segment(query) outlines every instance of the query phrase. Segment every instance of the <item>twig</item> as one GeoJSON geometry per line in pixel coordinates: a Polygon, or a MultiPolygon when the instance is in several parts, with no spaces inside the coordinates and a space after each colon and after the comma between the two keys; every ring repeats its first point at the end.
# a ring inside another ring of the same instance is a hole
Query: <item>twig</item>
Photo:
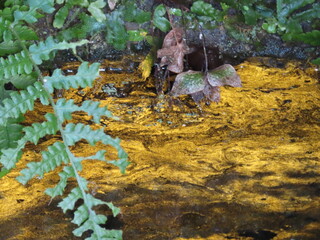
{"type": "Polygon", "coordinates": [[[208,70],[208,60],[206,48],[205,38],[202,27],[199,23],[200,29],[200,34],[201,32],[200,39],[202,40],[203,48],[204,55],[205,59],[205,75],[207,74],[208,70]]]}

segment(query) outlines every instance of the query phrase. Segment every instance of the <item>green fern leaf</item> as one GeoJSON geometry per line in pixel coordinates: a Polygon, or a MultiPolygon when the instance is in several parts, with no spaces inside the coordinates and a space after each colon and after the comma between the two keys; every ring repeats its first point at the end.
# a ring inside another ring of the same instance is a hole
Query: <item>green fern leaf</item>
{"type": "Polygon", "coordinates": [[[38,13],[37,10],[40,9],[44,12],[47,13],[51,13],[56,9],[52,6],[54,5],[54,1],[52,0],[27,0],[27,3],[30,7],[31,8],[27,11],[15,11],[14,13],[15,23],[16,23],[21,20],[23,20],[27,22],[28,23],[34,23],[36,22],[38,17],[38,13]]]}
{"type": "MultiPolygon", "coordinates": [[[[94,229],[94,236],[99,238],[92,238],[95,239],[103,239],[103,233],[107,231],[99,226],[99,224],[104,224],[107,220],[108,219],[104,216],[100,215],[96,215],[96,213],[92,211],[91,210],[90,215],[87,213],[83,213],[86,214],[85,216],[90,219],[88,219],[78,228],[73,231],[73,233],[74,235],[79,237],[86,231],[94,229]]],[[[86,210],[84,209],[82,209],[80,210],[86,210]]],[[[87,210],[88,213],[88,209],[86,209],[87,210]]]]}
{"type": "Polygon", "coordinates": [[[21,113],[23,114],[29,110],[33,110],[34,106],[34,101],[38,98],[40,98],[41,102],[45,105],[49,104],[48,100],[49,96],[47,92],[43,89],[42,85],[38,82],[37,81],[34,85],[30,86],[25,90],[23,90],[18,93],[19,92],[14,92],[10,94],[10,98],[3,100],[3,106],[0,106],[0,125],[4,124],[7,118],[11,117],[16,118],[18,118],[21,113]]]}
{"type": "Polygon", "coordinates": [[[74,176],[74,172],[72,166],[65,166],[62,172],[59,173],[60,179],[60,180],[56,186],[52,188],[49,188],[45,190],[45,193],[53,198],[59,195],[62,195],[64,191],[66,186],[67,186],[67,182],[68,178],[72,177],[76,177],[74,176]]]}
{"type": "Polygon", "coordinates": [[[113,164],[113,165],[118,167],[119,168],[121,173],[124,174],[126,169],[129,164],[130,166],[130,162],[127,161],[127,156],[124,158],[120,158],[117,160],[108,161],[108,163],[113,164]]]}
{"type": "Polygon", "coordinates": [[[99,107],[100,102],[92,101],[88,100],[83,102],[84,103],[80,106],[75,105],[73,99],[68,100],[64,99],[59,99],[56,104],[56,107],[55,107],[58,118],[60,122],[64,122],[65,120],[69,120],[72,118],[71,113],[77,111],[83,111],[88,113],[88,115],[92,116],[95,123],[100,123],[100,120],[102,116],[113,117],[111,113],[107,108],[106,106],[104,107],[99,107]]]}
{"type": "Polygon", "coordinates": [[[27,74],[16,75],[12,77],[10,77],[7,81],[7,82],[11,82],[17,89],[25,89],[29,86],[33,84],[37,81],[38,77],[37,73],[35,72],[30,73],[32,74],[26,75],[27,74]]]}
{"type": "Polygon", "coordinates": [[[104,216],[95,214],[95,212],[90,212],[89,219],[86,221],[78,228],[73,231],[73,234],[80,237],[83,233],[89,230],[93,230],[93,231],[92,235],[88,238],[85,239],[88,240],[98,240],[102,239],[111,240],[121,240],[122,238],[122,231],[118,230],[107,230],[99,226],[100,224],[104,224],[106,222],[107,218],[104,216]]]}
{"type": "Polygon", "coordinates": [[[66,4],[66,5],[60,8],[56,14],[55,17],[53,24],[54,27],[59,29],[63,27],[64,24],[69,13],[69,11],[71,7],[70,5],[66,4]]]}
{"type": "Polygon", "coordinates": [[[103,0],[98,0],[89,4],[88,10],[91,14],[98,22],[102,22],[102,21],[106,20],[106,16],[105,15],[102,11],[101,9],[106,5],[106,2],[103,0]]]}
{"type": "Polygon", "coordinates": [[[22,130],[23,126],[19,124],[23,119],[23,117],[22,117],[18,119],[13,118],[9,118],[5,125],[1,126],[0,127],[0,137],[1,135],[0,142],[0,149],[15,148],[17,145],[17,141],[22,138],[23,135],[22,130]]]}
{"type": "Polygon", "coordinates": [[[74,187],[76,188],[73,188],[66,198],[63,199],[58,205],[63,211],[65,214],[67,210],[73,210],[76,202],[77,201],[81,198],[82,194],[82,192],[80,188],[78,187],[74,187]]]}
{"type": "Polygon", "coordinates": [[[106,161],[105,159],[105,155],[106,151],[104,150],[99,150],[96,154],[88,157],[80,158],[79,159],[80,161],[85,160],[95,160],[106,161]]]}
{"type": "Polygon", "coordinates": [[[127,41],[128,39],[128,35],[126,30],[124,26],[124,23],[122,13],[118,11],[113,11],[112,13],[108,15],[107,23],[106,28],[107,26],[107,34],[106,39],[108,43],[113,45],[116,49],[123,50],[126,46],[127,41]]]}
{"type": "Polygon", "coordinates": [[[64,132],[66,139],[66,143],[70,146],[74,145],[77,142],[82,139],[84,139],[88,141],[90,145],[94,145],[96,142],[100,141],[106,137],[107,136],[104,132],[102,128],[101,129],[93,130],[89,125],[85,125],[80,123],[76,124],[71,123],[67,124],[64,130],[64,132]]]}
{"type": "Polygon", "coordinates": [[[53,55],[55,50],[59,50],[72,49],[75,53],[77,47],[82,45],[88,43],[88,40],[82,40],[78,42],[70,43],[65,42],[67,41],[59,42],[55,42],[55,41],[52,36],[49,36],[45,42],[40,42],[38,45],[34,44],[29,47],[29,51],[32,57],[36,64],[38,64],[38,65],[42,63],[42,60],[49,60],[52,56],[53,55]]]}
{"type": "Polygon", "coordinates": [[[88,219],[89,217],[89,209],[85,206],[87,205],[80,205],[82,206],[78,207],[74,214],[74,220],[73,218],[72,223],[77,224],[78,226],[88,219]]]}
{"type": "Polygon", "coordinates": [[[11,41],[5,41],[0,43],[0,56],[4,56],[9,54],[13,54],[18,52],[22,50],[21,46],[20,45],[17,41],[13,41],[9,40],[11,41]]]}
{"type": "Polygon", "coordinates": [[[15,165],[18,160],[21,159],[23,153],[22,150],[24,147],[26,143],[27,142],[23,139],[20,139],[17,143],[17,147],[15,148],[10,148],[1,150],[0,161],[1,164],[8,170],[12,169],[15,165]]]}
{"type": "Polygon", "coordinates": [[[78,106],[74,104],[74,100],[73,99],[67,100],[63,98],[61,98],[56,102],[55,111],[60,122],[65,122],[63,121],[72,119],[72,112],[79,111],[79,107],[78,106]]]}
{"type": "Polygon", "coordinates": [[[89,214],[93,213],[91,209],[95,206],[100,205],[108,205],[112,211],[113,212],[113,216],[115,217],[120,213],[120,209],[114,206],[112,203],[103,201],[96,198],[89,194],[86,194],[86,198],[85,204],[81,205],[77,210],[75,213],[74,218],[72,222],[78,225],[78,226],[83,223],[89,218],[90,218],[89,214]]]}
{"type": "Polygon", "coordinates": [[[6,0],[4,5],[7,7],[17,5],[22,5],[23,1],[24,0],[6,0]]]}
{"type": "Polygon", "coordinates": [[[0,37],[5,41],[11,41],[13,39],[11,31],[9,29],[11,22],[7,20],[2,17],[0,17],[0,37]]]}
{"type": "Polygon", "coordinates": [[[55,115],[51,113],[47,113],[44,117],[48,120],[47,121],[40,123],[33,123],[32,126],[26,127],[22,130],[25,132],[25,139],[35,144],[36,145],[37,144],[39,139],[47,135],[57,134],[55,133],[59,130],[58,125],[57,119],[55,115]]]}
{"type": "Polygon", "coordinates": [[[98,32],[103,31],[106,27],[106,23],[105,21],[98,23],[95,18],[91,16],[84,13],[79,14],[80,23],[73,26],[60,32],[59,34],[59,38],[66,40],[77,39],[83,39],[90,35],[91,36],[98,32]]]}
{"type": "Polygon", "coordinates": [[[21,175],[16,178],[20,183],[25,184],[32,178],[38,175],[42,178],[44,174],[53,170],[58,166],[59,166],[63,163],[61,162],[68,163],[68,156],[66,152],[65,146],[63,143],[59,142],[55,142],[54,144],[48,147],[48,151],[43,151],[42,154],[42,161],[38,162],[32,162],[27,164],[27,168],[26,168],[19,172],[23,175],[21,175]]]}
{"type": "Polygon", "coordinates": [[[10,55],[6,58],[8,59],[0,58],[0,78],[4,78],[3,77],[7,78],[20,74],[25,74],[23,73],[30,74],[32,71],[33,67],[32,63],[29,58],[27,53],[25,51],[21,51],[21,52],[14,55],[10,55]]]}
{"type": "Polygon", "coordinates": [[[15,27],[14,25],[14,30],[18,35],[21,40],[38,40],[39,38],[36,32],[31,28],[27,26],[16,25],[15,27]]]}
{"type": "Polygon", "coordinates": [[[61,69],[56,69],[51,77],[47,77],[46,76],[44,85],[49,92],[53,93],[54,88],[57,89],[62,89],[77,88],[81,87],[83,88],[88,86],[92,86],[93,82],[99,75],[99,68],[100,64],[98,63],[91,64],[89,67],[88,62],[85,62],[80,65],[78,69],[78,73],[76,75],[68,76],[64,76],[62,73],[61,69]]]}
{"type": "Polygon", "coordinates": [[[88,101],[84,101],[80,107],[79,110],[81,110],[88,113],[91,116],[93,116],[93,121],[98,124],[99,123],[102,116],[106,116],[111,118],[113,117],[112,113],[108,110],[106,106],[102,107],[99,107],[100,103],[98,102],[87,100],[88,101]]]}
{"type": "Polygon", "coordinates": [[[293,12],[298,9],[303,7],[308,4],[310,4],[314,2],[314,0],[299,0],[293,1],[277,0],[277,10],[278,20],[279,18],[280,22],[285,21],[284,19],[290,15],[293,12]]]}

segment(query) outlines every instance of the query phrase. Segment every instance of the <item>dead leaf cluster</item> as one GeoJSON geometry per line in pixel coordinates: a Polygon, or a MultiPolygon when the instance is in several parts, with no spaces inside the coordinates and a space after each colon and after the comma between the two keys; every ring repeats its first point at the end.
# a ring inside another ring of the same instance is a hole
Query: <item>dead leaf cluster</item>
{"type": "Polygon", "coordinates": [[[157,51],[157,57],[161,59],[160,66],[167,66],[168,70],[175,73],[179,73],[183,72],[184,66],[184,56],[190,53],[194,50],[187,45],[185,37],[184,30],[180,28],[174,28],[168,33],[164,39],[163,43],[162,48],[157,51]]]}

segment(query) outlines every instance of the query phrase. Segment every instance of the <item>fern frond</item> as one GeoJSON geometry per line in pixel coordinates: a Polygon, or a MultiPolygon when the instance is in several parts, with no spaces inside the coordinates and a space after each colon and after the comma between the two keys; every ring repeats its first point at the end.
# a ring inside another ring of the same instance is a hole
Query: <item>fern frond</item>
{"type": "MultiPolygon", "coordinates": [[[[102,215],[98,215],[94,212],[90,212],[89,218],[78,228],[73,231],[73,234],[80,237],[83,233],[89,230],[93,230],[93,231],[92,235],[88,238],[85,239],[88,240],[97,240],[104,239],[113,240],[111,239],[117,240],[121,240],[122,238],[122,231],[120,230],[107,230],[101,227],[100,228],[100,224],[104,224],[107,220],[107,218],[106,217],[102,215]]],[[[82,210],[83,212],[88,209],[83,208],[82,210]]]]}
{"type": "Polygon", "coordinates": [[[14,118],[9,118],[5,125],[1,126],[0,127],[0,137],[1,135],[0,142],[0,149],[15,148],[17,144],[17,142],[23,135],[22,130],[23,126],[18,123],[21,122],[23,118],[16,119],[14,118]]]}
{"type": "Polygon", "coordinates": [[[29,51],[35,63],[39,65],[42,63],[42,60],[49,60],[52,56],[55,50],[59,50],[72,49],[74,53],[75,51],[76,53],[76,47],[83,45],[89,42],[87,41],[89,40],[82,40],[78,42],[71,43],[65,42],[67,41],[60,42],[56,42],[53,38],[52,36],[49,36],[45,42],[40,42],[38,45],[34,44],[29,47],[29,51]]]}
{"type": "Polygon", "coordinates": [[[21,20],[23,20],[27,22],[28,23],[34,23],[36,22],[38,17],[39,17],[39,13],[36,11],[39,9],[46,13],[51,13],[56,9],[52,6],[54,5],[54,1],[52,0],[27,0],[27,3],[30,7],[31,8],[27,11],[15,11],[14,13],[15,23],[16,23],[21,20]]]}
{"type": "Polygon", "coordinates": [[[106,5],[106,2],[103,0],[98,0],[94,2],[92,2],[90,3],[88,9],[88,10],[91,14],[98,22],[102,22],[102,21],[106,20],[106,16],[101,9],[106,5]]]}
{"type": "Polygon", "coordinates": [[[66,151],[65,146],[62,142],[55,142],[54,144],[48,147],[48,151],[43,151],[42,154],[42,160],[39,162],[32,162],[27,164],[27,168],[23,169],[20,173],[23,174],[16,178],[20,183],[25,184],[32,178],[38,175],[43,178],[44,173],[54,170],[54,169],[62,164],[62,162],[67,163],[68,163],[68,156],[66,151]]]}
{"type": "Polygon", "coordinates": [[[38,82],[34,83],[36,84],[30,86],[25,90],[23,90],[18,93],[19,92],[14,92],[10,94],[10,97],[2,101],[3,106],[0,106],[0,125],[4,124],[7,118],[11,117],[16,118],[18,118],[21,113],[23,114],[29,110],[33,110],[34,106],[34,101],[39,98],[40,98],[42,104],[47,105],[49,104],[48,100],[49,96],[47,92],[43,89],[42,85],[38,82]]]}
{"type": "Polygon", "coordinates": [[[97,22],[95,18],[91,16],[84,13],[79,14],[79,21],[81,22],[69,28],[63,30],[58,34],[59,38],[66,40],[77,39],[83,39],[90,35],[91,36],[100,31],[103,31],[106,27],[106,22],[97,22]]]}
{"type": "Polygon", "coordinates": [[[106,116],[111,118],[113,117],[112,113],[108,110],[106,106],[102,107],[98,106],[101,104],[99,102],[87,100],[86,102],[85,100],[79,108],[79,110],[86,112],[91,116],[93,117],[93,121],[98,124],[99,123],[102,116],[106,116]]]}
{"type": "Polygon", "coordinates": [[[52,188],[47,188],[45,191],[45,193],[53,198],[59,195],[62,195],[66,186],[67,186],[67,182],[68,178],[73,177],[75,177],[74,172],[72,166],[65,166],[62,172],[59,173],[60,179],[60,180],[56,186],[52,188]]]}
{"type": "Polygon", "coordinates": [[[17,5],[22,5],[23,1],[24,0],[6,0],[4,5],[7,7],[17,5]]]}
{"type": "Polygon", "coordinates": [[[14,148],[10,148],[1,150],[0,161],[0,162],[5,168],[9,170],[13,168],[15,165],[17,161],[21,159],[23,153],[22,150],[24,147],[26,143],[26,142],[23,138],[17,141],[17,146],[14,148]]]}
{"type": "Polygon", "coordinates": [[[12,55],[10,55],[6,58],[8,59],[0,58],[0,78],[4,78],[3,77],[7,78],[20,74],[25,74],[23,73],[30,74],[32,71],[33,67],[32,63],[29,58],[27,53],[24,51],[20,51],[22,52],[12,55]]]}
{"type": "Polygon", "coordinates": [[[92,86],[93,82],[99,75],[99,68],[100,64],[98,63],[91,64],[90,67],[88,62],[84,62],[79,66],[78,71],[76,75],[67,76],[63,75],[61,69],[56,69],[51,77],[46,77],[45,80],[46,80],[44,84],[45,88],[52,94],[54,89],[62,89],[77,88],[81,87],[83,88],[88,86],[92,86]]]}
{"type": "Polygon", "coordinates": [[[67,4],[66,5],[60,8],[55,15],[54,22],[53,20],[53,25],[54,27],[59,29],[62,28],[69,14],[69,10],[71,7],[71,5],[67,4]]]}
{"type": "Polygon", "coordinates": [[[81,198],[82,198],[82,192],[80,188],[78,187],[74,187],[76,188],[73,188],[66,198],[63,199],[58,205],[63,211],[65,214],[67,210],[73,210],[76,202],[77,201],[81,198]]]}
{"type": "Polygon", "coordinates": [[[11,41],[12,39],[12,34],[10,30],[9,29],[11,22],[2,17],[0,17],[0,38],[1,38],[5,41],[11,41]]]}
{"type": "Polygon", "coordinates": [[[69,120],[72,118],[71,113],[77,111],[83,111],[87,113],[88,113],[88,115],[93,117],[93,121],[98,124],[99,123],[102,116],[113,117],[113,116],[106,106],[104,107],[99,107],[100,103],[95,101],[92,101],[88,100],[83,102],[81,106],[78,106],[74,104],[74,100],[72,99],[68,100],[64,99],[59,99],[56,103],[55,109],[58,116],[58,118],[60,122],[64,122],[65,120],[69,120]]]}
{"type": "Polygon", "coordinates": [[[5,41],[0,43],[0,56],[4,56],[9,54],[13,54],[18,52],[22,50],[21,46],[20,46],[19,42],[15,41],[5,41]]]}
{"type": "Polygon", "coordinates": [[[106,161],[105,159],[105,155],[106,151],[104,150],[99,150],[96,154],[91,156],[81,158],[77,158],[82,161],[83,160],[95,160],[106,161]]]}
{"type": "Polygon", "coordinates": [[[74,145],[77,142],[82,139],[84,139],[88,141],[90,145],[94,145],[96,142],[101,141],[108,136],[104,132],[102,128],[101,129],[93,130],[89,125],[85,125],[80,123],[76,124],[72,123],[68,123],[70,124],[67,124],[63,132],[65,135],[66,139],[66,143],[70,146],[74,145]]]}
{"type": "Polygon", "coordinates": [[[23,74],[10,77],[9,79],[5,79],[5,81],[10,82],[18,89],[25,89],[29,86],[33,84],[37,81],[38,77],[37,73],[35,72],[31,72],[33,73],[26,75],[28,74],[23,74]]]}
{"type": "Polygon", "coordinates": [[[95,206],[105,204],[109,206],[112,211],[115,217],[121,211],[111,203],[105,202],[95,198],[91,194],[87,194],[83,199],[85,199],[84,204],[77,209],[74,214],[74,218],[72,222],[81,227],[79,227],[73,231],[74,235],[80,237],[84,232],[89,230],[93,230],[91,237],[86,239],[122,239],[122,231],[116,230],[110,231],[103,228],[98,225],[103,224],[108,220],[104,215],[98,215],[91,209],[95,206]]]}
{"type": "Polygon", "coordinates": [[[70,120],[72,117],[72,112],[79,111],[79,107],[78,106],[74,104],[74,100],[73,99],[67,100],[63,98],[57,100],[55,107],[55,112],[60,122],[64,122],[66,120],[70,120]]]}
{"type": "Polygon", "coordinates": [[[21,25],[15,25],[13,29],[17,34],[21,40],[38,40],[39,38],[36,32],[31,28],[27,26],[21,25]]]}
{"type": "Polygon", "coordinates": [[[30,126],[23,128],[23,130],[25,134],[24,138],[28,141],[33,142],[31,143],[37,144],[39,139],[47,135],[56,134],[59,128],[58,129],[58,124],[57,119],[55,115],[51,113],[47,113],[44,117],[48,120],[47,121],[40,123],[34,123],[30,126]]]}

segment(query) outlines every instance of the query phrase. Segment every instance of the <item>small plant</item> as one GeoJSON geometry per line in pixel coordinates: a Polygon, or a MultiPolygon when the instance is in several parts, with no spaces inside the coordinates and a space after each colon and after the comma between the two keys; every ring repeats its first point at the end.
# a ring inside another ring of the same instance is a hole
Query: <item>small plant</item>
{"type": "MultiPolygon", "coordinates": [[[[123,174],[128,164],[127,155],[120,145],[120,140],[106,134],[103,127],[93,129],[88,125],[72,122],[72,113],[76,111],[82,111],[91,116],[96,125],[100,125],[100,119],[104,116],[111,118],[113,117],[106,107],[100,107],[100,102],[86,101],[80,105],[76,105],[73,100],[53,99],[52,94],[55,89],[67,89],[91,86],[99,74],[99,63],[81,62],[76,75],[65,76],[60,69],[56,69],[51,76],[43,76],[39,67],[45,61],[52,59],[58,50],[71,49],[76,55],[76,48],[88,43],[87,39],[74,42],[59,41],[50,36],[44,41],[40,41],[37,34],[31,26],[44,14],[52,14],[55,10],[53,0],[28,0],[25,6],[22,1],[15,1],[7,0],[0,18],[0,34],[2,46],[8,46],[3,51],[1,47],[0,70],[0,90],[2,98],[0,105],[0,132],[1,136],[0,147],[0,162],[2,166],[0,178],[14,168],[23,155],[23,150],[29,141],[36,145],[41,138],[51,135],[60,133],[62,141],[57,141],[48,147],[47,151],[42,151],[42,161],[30,162],[17,178],[20,183],[25,184],[35,176],[41,176],[63,165],[62,171],[59,172],[60,180],[55,187],[46,189],[45,193],[53,198],[63,194],[70,178],[75,179],[77,184],[59,204],[63,211],[74,210],[74,219],[71,221],[79,227],[73,231],[75,236],[81,236],[85,232],[91,229],[92,233],[88,239],[122,239],[122,230],[107,230],[101,227],[107,220],[107,217],[96,213],[93,208],[98,205],[107,205],[115,216],[121,211],[110,202],[105,202],[96,198],[90,194],[87,180],[80,176],[82,169],[82,162],[86,160],[99,160],[117,166],[123,174]],[[117,159],[106,160],[106,150],[100,150],[92,156],[75,156],[70,148],[82,139],[86,140],[89,144],[94,145],[99,142],[110,146],[117,150],[117,159]],[[30,126],[25,127],[20,124],[23,120],[23,116],[26,112],[35,110],[35,101],[39,101],[44,105],[50,105],[53,113],[46,113],[44,122],[35,122],[30,126]],[[6,83],[11,83],[16,87],[24,90],[9,92],[4,87],[6,83]],[[75,203],[80,199],[84,200],[82,205],[76,208],[75,203]]],[[[104,5],[102,0],[96,1],[75,1],[86,3],[83,7],[87,7],[92,16],[99,21],[104,19],[100,10],[104,5]]],[[[56,13],[55,23],[56,27],[63,26],[66,18],[66,13],[71,7],[71,1],[66,1],[65,9],[61,9],[56,13]]],[[[57,0],[57,4],[65,2],[57,0]]]]}

